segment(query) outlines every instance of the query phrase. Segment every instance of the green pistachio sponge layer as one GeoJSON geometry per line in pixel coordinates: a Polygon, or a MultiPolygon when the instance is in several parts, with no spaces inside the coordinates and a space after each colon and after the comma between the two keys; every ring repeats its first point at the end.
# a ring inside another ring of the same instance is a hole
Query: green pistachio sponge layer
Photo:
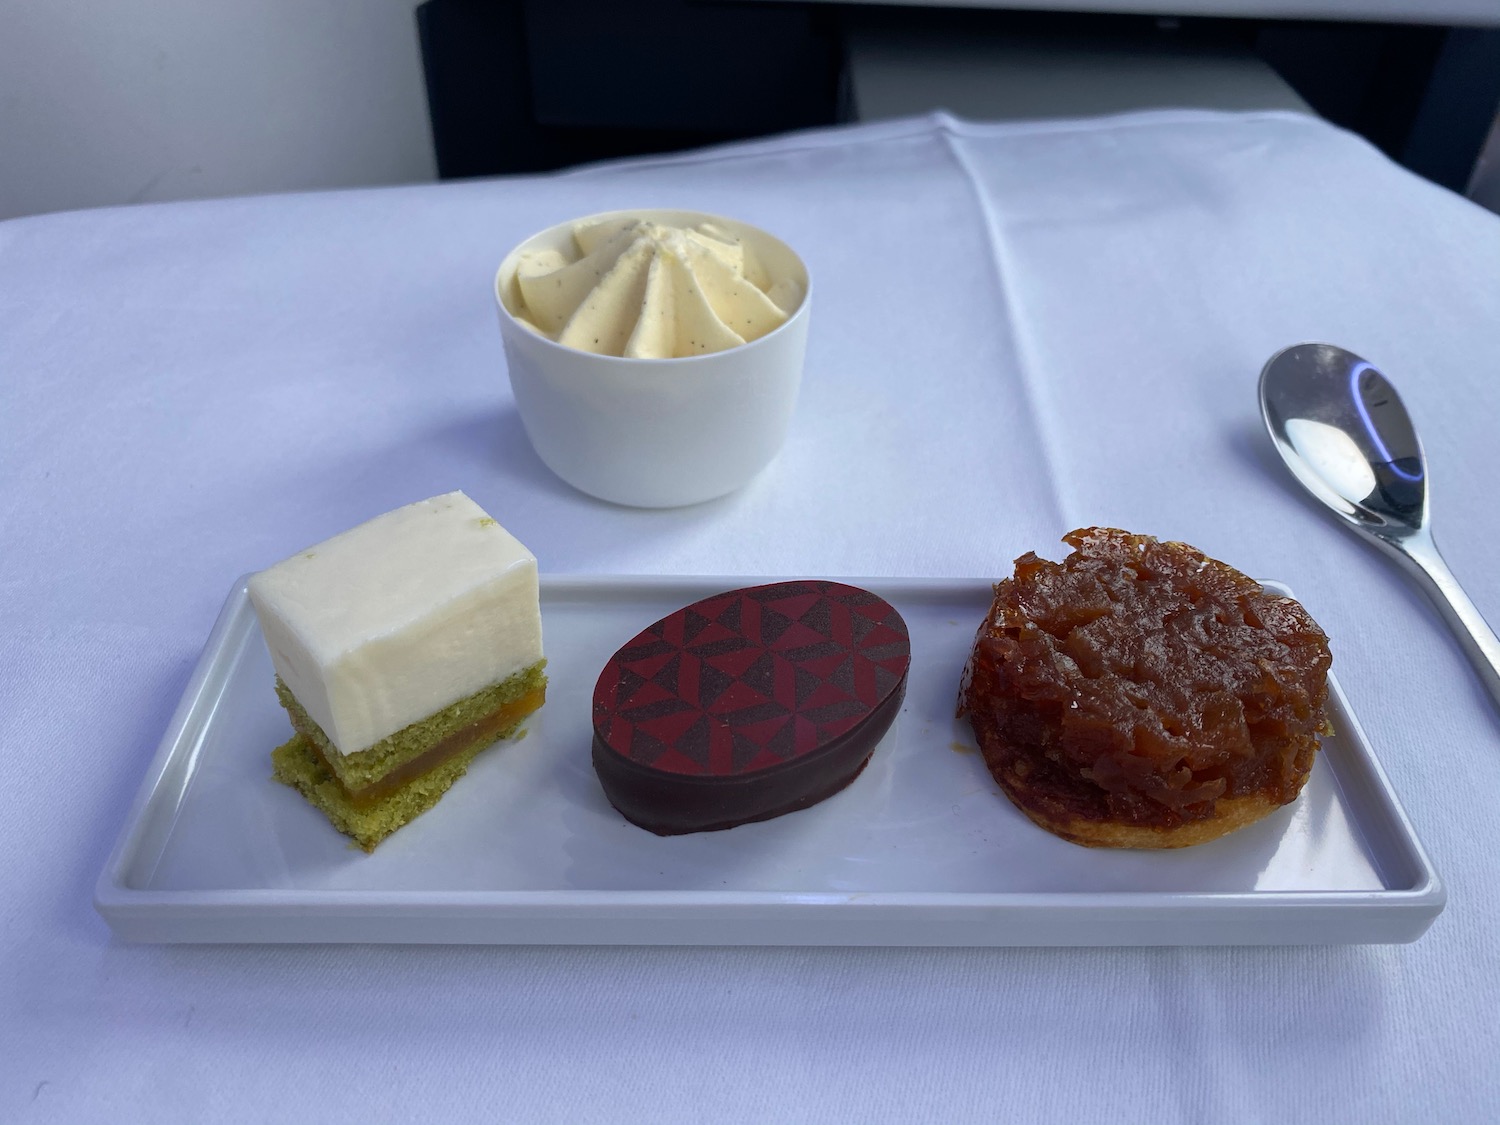
{"type": "Polygon", "coordinates": [[[468,766],[487,744],[480,744],[462,752],[415,779],[395,792],[364,807],[356,808],[310,741],[299,733],[272,752],[273,774],[276,780],[295,788],[314,806],[324,813],[337,830],[353,838],[364,851],[370,852],[386,837],[432,807],[466,771],[468,766]]]}
{"type": "MultiPolygon", "coordinates": [[[[487,719],[506,706],[546,686],[545,659],[489,687],[456,702],[362,750],[345,755],[335,749],[317,722],[311,718],[278,675],[275,684],[276,693],[298,734],[314,744],[346,790],[358,791],[425,753],[446,738],[487,719]]],[[[509,737],[524,719],[522,715],[513,726],[494,735],[494,741],[509,737]]],[[[437,796],[453,783],[450,779],[437,796]]],[[[461,767],[453,779],[463,774],[461,767]]]]}

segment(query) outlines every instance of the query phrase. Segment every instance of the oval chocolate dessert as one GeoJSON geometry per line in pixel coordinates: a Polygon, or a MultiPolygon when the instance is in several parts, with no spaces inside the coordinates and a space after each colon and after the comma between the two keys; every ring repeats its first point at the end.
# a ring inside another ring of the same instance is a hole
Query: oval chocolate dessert
{"type": "Polygon", "coordinates": [[[609,801],[630,821],[660,835],[720,830],[806,808],[840,791],[858,775],[901,707],[911,657],[907,626],[896,608],[869,591],[829,580],[796,580],[728,591],[696,602],[654,623],[622,647],[603,668],[593,696],[593,764],[609,801]]]}
{"type": "Polygon", "coordinates": [[[1016,561],[1015,575],[996,585],[993,606],[978,632],[960,691],[959,714],[968,714],[989,770],[1008,797],[1036,824],[1072,842],[1094,847],[1171,848],[1205,842],[1260,819],[1298,796],[1309,773],[1323,728],[1330,655],[1326,636],[1301,605],[1190,547],[1107,528],[1088,528],[1064,537],[1075,550],[1060,565],[1028,553],[1016,561]]]}

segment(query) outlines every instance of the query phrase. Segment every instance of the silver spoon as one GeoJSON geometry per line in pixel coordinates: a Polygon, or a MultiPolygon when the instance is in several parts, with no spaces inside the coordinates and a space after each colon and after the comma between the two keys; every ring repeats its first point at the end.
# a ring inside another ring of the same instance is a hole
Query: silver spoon
{"type": "Polygon", "coordinates": [[[1259,397],[1265,423],[1279,454],[1302,485],[1350,526],[1375,542],[1417,578],[1457,637],[1487,690],[1500,708],[1500,642],[1446,565],[1433,539],[1427,507],[1427,470],[1419,438],[1395,389],[1375,367],[1353,353],[1329,344],[1304,343],[1277,352],[1265,365],[1259,381],[1259,397]]]}

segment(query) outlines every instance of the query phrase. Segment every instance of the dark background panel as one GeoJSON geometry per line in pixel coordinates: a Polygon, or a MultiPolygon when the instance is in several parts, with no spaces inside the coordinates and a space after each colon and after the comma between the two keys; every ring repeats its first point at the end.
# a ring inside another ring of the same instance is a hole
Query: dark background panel
{"type": "Polygon", "coordinates": [[[492,0],[428,0],[417,11],[439,174],[442,178],[545,170],[614,156],[661,152],[833,123],[847,117],[840,85],[844,71],[836,12],[794,5],[702,4],[679,0],[492,0]]]}
{"type": "Polygon", "coordinates": [[[1264,61],[1318,114],[1369,139],[1392,158],[1452,189],[1464,190],[1500,104],[1500,30],[1359,23],[1231,20],[844,5],[740,3],[718,0],[426,0],[417,15],[439,173],[443,178],[540,171],[616,156],[662,152],[854,120],[847,43],[850,32],[877,20],[884,29],[959,36],[1002,35],[1009,44],[1113,43],[1125,50],[1246,51],[1264,61]]]}

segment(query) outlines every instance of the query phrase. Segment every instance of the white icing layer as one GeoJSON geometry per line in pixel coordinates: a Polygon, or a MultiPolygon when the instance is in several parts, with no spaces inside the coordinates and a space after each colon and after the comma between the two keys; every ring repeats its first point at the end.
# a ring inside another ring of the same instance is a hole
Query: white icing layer
{"type": "Polygon", "coordinates": [[[356,753],[451,704],[532,665],[542,658],[537,562],[532,554],[463,492],[453,492],[391,511],[304,551],[250,578],[249,593],[278,674],[342,754],[356,753]]]}
{"type": "Polygon", "coordinates": [[[757,339],[783,324],[802,298],[799,285],[791,279],[772,280],[749,244],[707,221],[686,229],[626,216],[574,227],[573,236],[579,254],[571,259],[555,249],[524,252],[515,273],[523,320],[558,343],[587,352],[635,358],[673,358],[720,351],[757,339]]]}

